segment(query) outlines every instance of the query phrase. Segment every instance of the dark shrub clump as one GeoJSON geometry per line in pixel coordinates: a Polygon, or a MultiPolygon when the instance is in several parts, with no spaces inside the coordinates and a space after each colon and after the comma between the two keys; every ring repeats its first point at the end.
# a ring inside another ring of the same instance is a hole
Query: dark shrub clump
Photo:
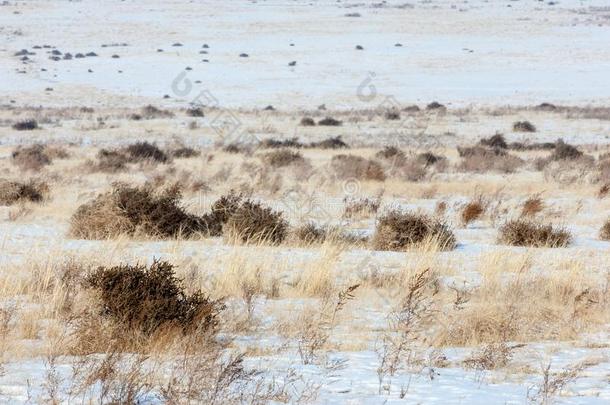
{"type": "Polygon", "coordinates": [[[12,125],[12,128],[17,131],[34,130],[39,128],[37,121],[33,119],[29,119],[27,120],[19,121],[12,125]]]}
{"type": "Polygon", "coordinates": [[[485,204],[482,198],[478,197],[479,198],[474,199],[465,205],[461,212],[461,221],[464,226],[466,226],[470,223],[480,218],[485,211],[485,204]]]}
{"type": "Polygon", "coordinates": [[[186,115],[192,117],[204,117],[204,113],[202,109],[197,107],[193,107],[186,110],[186,115]]]}
{"type": "Polygon", "coordinates": [[[574,160],[579,158],[583,156],[583,153],[573,146],[564,142],[562,139],[558,139],[555,145],[554,151],[549,158],[552,160],[574,160]]]}
{"type": "Polygon", "coordinates": [[[11,205],[16,203],[28,201],[31,202],[42,202],[48,192],[48,187],[46,183],[33,181],[25,182],[10,181],[2,179],[0,179],[0,205],[11,205]]]}
{"type": "Polygon", "coordinates": [[[398,159],[403,160],[407,157],[406,156],[404,152],[398,148],[394,146],[386,146],[386,147],[375,154],[375,157],[379,159],[398,159]]]}
{"type": "Polygon", "coordinates": [[[251,243],[262,243],[279,244],[286,238],[288,229],[288,222],[284,220],[281,212],[275,211],[256,202],[248,200],[244,200],[228,219],[223,230],[223,234],[232,242],[251,243]]]}
{"type": "Polygon", "coordinates": [[[606,220],[602,227],[601,228],[599,233],[600,239],[608,241],[609,239],[610,241],[610,220],[606,220]]]}
{"type": "Polygon", "coordinates": [[[381,217],[378,221],[373,239],[373,247],[378,250],[388,250],[399,251],[404,250],[426,241],[436,242],[442,250],[451,250],[455,248],[456,244],[456,240],[453,233],[447,225],[435,219],[422,214],[409,213],[405,213],[398,211],[391,211],[381,217]]]}
{"type": "Polygon", "coordinates": [[[332,137],[318,142],[311,142],[309,145],[310,148],[327,149],[338,149],[349,148],[349,145],[344,142],[341,138],[341,136],[332,137]]]}
{"type": "Polygon", "coordinates": [[[536,128],[533,124],[528,121],[518,121],[513,124],[513,131],[516,132],[536,132],[536,128]]]}
{"type": "Polygon", "coordinates": [[[126,151],[130,158],[131,162],[137,162],[141,161],[150,160],[157,162],[164,163],[168,161],[168,155],[156,146],[156,145],[146,142],[137,142],[126,147],[125,151],[126,151]]]}
{"type": "Polygon", "coordinates": [[[479,141],[481,145],[493,148],[502,149],[506,149],[509,147],[508,146],[503,135],[501,134],[496,134],[489,138],[484,138],[479,141]]]}
{"type": "Polygon", "coordinates": [[[300,125],[303,126],[315,126],[316,124],[313,118],[309,117],[303,117],[300,122],[300,125]]]}
{"type": "Polygon", "coordinates": [[[321,119],[318,123],[318,125],[323,126],[341,126],[342,124],[342,122],[331,117],[327,117],[323,119],[321,119]]]}
{"type": "Polygon", "coordinates": [[[74,237],[86,239],[103,239],[125,234],[133,236],[146,236],[164,238],[171,238],[181,236],[189,236],[199,233],[207,234],[210,226],[204,217],[200,217],[187,213],[179,204],[181,195],[178,189],[171,189],[156,194],[150,187],[132,187],[122,184],[116,184],[112,191],[100,195],[93,200],[80,206],[71,218],[70,234],[74,237]]]}
{"type": "Polygon", "coordinates": [[[316,225],[314,222],[309,222],[305,224],[298,227],[294,230],[294,236],[298,242],[308,245],[319,243],[323,243],[327,237],[327,233],[325,229],[316,225]]]}
{"type": "Polygon", "coordinates": [[[299,142],[298,138],[294,137],[289,139],[283,140],[274,139],[272,138],[266,139],[260,142],[260,147],[265,148],[284,148],[289,147],[296,148],[300,148],[304,146],[301,142],[299,142]]]}
{"type": "Polygon", "coordinates": [[[198,291],[191,295],[186,294],[180,280],[175,277],[173,267],[170,263],[155,260],[150,267],[139,265],[121,265],[113,267],[100,267],[85,277],[85,286],[96,291],[101,302],[101,315],[108,317],[130,330],[135,330],[147,335],[151,335],[162,327],[179,327],[186,333],[196,329],[200,331],[213,331],[217,325],[217,316],[222,307],[220,302],[211,300],[198,291]]]}
{"type": "Polygon", "coordinates": [[[567,246],[571,243],[572,237],[568,230],[555,228],[551,225],[546,225],[525,220],[511,220],[504,224],[500,229],[499,242],[505,244],[516,246],[545,247],[554,248],[567,246]]]}
{"type": "Polygon", "coordinates": [[[383,168],[377,161],[368,159],[359,156],[342,154],[333,156],[331,160],[331,167],[340,179],[349,179],[351,178],[363,180],[371,180],[384,181],[386,177],[383,168]]]}

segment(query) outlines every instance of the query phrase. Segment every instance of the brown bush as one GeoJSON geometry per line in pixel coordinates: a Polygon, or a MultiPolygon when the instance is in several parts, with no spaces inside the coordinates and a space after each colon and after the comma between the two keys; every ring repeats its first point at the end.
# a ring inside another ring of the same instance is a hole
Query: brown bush
{"type": "Polygon", "coordinates": [[[92,171],[96,171],[107,172],[112,173],[124,170],[126,166],[130,161],[130,160],[126,154],[120,151],[116,151],[103,149],[99,149],[97,156],[97,162],[91,166],[92,171]]]}
{"type": "Polygon", "coordinates": [[[303,126],[315,126],[316,124],[313,118],[309,117],[303,117],[300,122],[300,125],[303,126]]]}
{"type": "Polygon", "coordinates": [[[170,189],[156,194],[150,187],[133,187],[123,184],[115,184],[112,191],[100,195],[93,200],[80,206],[71,218],[70,233],[72,237],[87,239],[103,239],[125,234],[133,236],[146,236],[162,238],[169,238],[181,236],[187,237],[199,233],[208,234],[210,227],[206,217],[199,217],[188,213],[179,205],[180,193],[178,189],[170,189]]]}
{"type": "Polygon", "coordinates": [[[464,148],[458,146],[458,152],[462,159],[461,163],[459,164],[458,169],[469,172],[477,172],[496,171],[504,173],[509,173],[513,172],[519,167],[523,165],[523,160],[515,156],[509,154],[501,149],[491,149],[478,146],[464,148]]]}
{"type": "Polygon", "coordinates": [[[323,126],[341,126],[342,124],[342,122],[331,117],[327,117],[323,119],[322,118],[319,122],[318,120],[318,125],[323,126]]]}
{"type": "Polygon", "coordinates": [[[393,146],[387,146],[375,154],[375,158],[382,159],[403,160],[407,157],[406,156],[404,152],[398,148],[393,146]]]}
{"type": "Polygon", "coordinates": [[[169,262],[154,261],[150,267],[139,265],[122,265],[108,268],[102,266],[85,277],[85,286],[96,291],[99,297],[102,316],[111,318],[116,323],[130,330],[135,330],[149,336],[162,327],[180,327],[185,334],[195,329],[210,332],[214,331],[218,322],[218,313],[223,308],[220,302],[210,300],[200,292],[196,292],[190,296],[186,294],[180,280],[175,277],[173,267],[169,262]]]}
{"type": "Polygon", "coordinates": [[[522,151],[537,150],[550,150],[555,148],[555,143],[548,142],[538,143],[531,143],[513,142],[507,146],[512,150],[522,151]]]}
{"type": "Polygon", "coordinates": [[[533,217],[544,209],[544,203],[542,199],[539,195],[535,195],[528,198],[523,204],[521,214],[522,217],[533,217]]]}
{"type": "Polygon", "coordinates": [[[288,149],[279,149],[262,155],[263,162],[275,168],[283,167],[299,163],[304,163],[305,160],[301,153],[288,149]]]}
{"type": "Polygon", "coordinates": [[[171,112],[166,110],[162,110],[152,105],[148,105],[142,108],[140,117],[145,119],[164,118],[171,118],[175,115],[171,112]]]}
{"type": "Polygon", "coordinates": [[[397,111],[387,111],[384,115],[385,119],[388,120],[400,120],[400,113],[397,111]]]}
{"type": "Polygon", "coordinates": [[[210,236],[218,236],[222,235],[223,228],[233,214],[234,215],[242,204],[243,198],[241,194],[237,194],[232,190],[227,194],[222,196],[212,204],[211,213],[204,215],[209,228],[209,232],[210,236]]]}
{"type": "Polygon", "coordinates": [[[229,241],[233,242],[250,243],[260,243],[279,244],[286,238],[288,229],[288,223],[283,218],[283,214],[268,207],[265,207],[259,203],[249,200],[244,200],[235,211],[228,219],[223,229],[223,233],[229,241]]]}
{"type": "Polygon", "coordinates": [[[294,236],[297,241],[306,245],[316,244],[319,243],[323,243],[327,237],[327,233],[325,229],[318,226],[314,222],[309,222],[296,228],[293,232],[294,236]]]}
{"type": "Polygon", "coordinates": [[[144,141],[146,142],[137,142],[126,147],[125,151],[129,157],[131,162],[139,162],[148,160],[163,163],[167,162],[169,160],[167,154],[161,150],[155,145],[144,141]]]}
{"type": "Polygon", "coordinates": [[[309,148],[328,149],[340,149],[349,148],[349,145],[342,140],[340,135],[335,137],[331,137],[317,142],[311,142],[308,146],[309,148]]]}
{"type": "Polygon", "coordinates": [[[442,104],[436,101],[433,101],[426,106],[426,110],[446,110],[446,107],[442,104]]]}
{"type": "Polygon", "coordinates": [[[17,131],[34,130],[39,128],[37,121],[33,119],[26,119],[28,120],[19,121],[12,125],[12,128],[17,131]]]}
{"type": "Polygon", "coordinates": [[[383,169],[377,161],[368,159],[359,156],[342,154],[333,156],[331,160],[331,167],[337,176],[341,179],[348,179],[352,178],[362,180],[371,180],[384,181],[386,177],[383,169]]]}
{"type": "Polygon", "coordinates": [[[472,200],[465,205],[462,210],[460,216],[463,226],[466,226],[470,223],[480,218],[485,211],[485,204],[482,197],[478,197],[472,200]]]}
{"type": "Polygon", "coordinates": [[[508,146],[503,135],[501,134],[495,134],[489,138],[485,138],[481,139],[479,143],[483,146],[492,147],[490,148],[499,149],[506,149],[509,147],[508,146]]]}
{"type": "Polygon", "coordinates": [[[382,216],[378,221],[372,242],[375,249],[380,250],[387,250],[400,251],[426,241],[436,242],[442,250],[451,250],[455,248],[456,244],[456,240],[453,233],[447,225],[435,219],[422,214],[409,213],[405,213],[398,211],[392,211],[382,216]]]}
{"type": "Polygon", "coordinates": [[[281,140],[271,138],[265,139],[258,145],[262,148],[301,148],[305,146],[295,137],[287,139],[281,140]]]}
{"type": "Polygon", "coordinates": [[[516,132],[536,132],[536,128],[533,124],[528,121],[518,121],[513,124],[513,131],[516,132]]]}
{"type": "Polygon", "coordinates": [[[190,117],[204,117],[204,113],[202,108],[197,107],[193,107],[186,110],[186,115],[190,117]]]}
{"type": "Polygon", "coordinates": [[[171,151],[171,156],[175,158],[192,158],[197,157],[201,155],[201,151],[194,149],[190,147],[181,147],[171,151]]]}
{"type": "Polygon", "coordinates": [[[550,155],[550,160],[574,160],[578,159],[583,156],[583,153],[573,146],[566,143],[561,139],[558,139],[555,145],[554,152],[550,155]]]}
{"type": "Polygon", "coordinates": [[[434,165],[437,165],[442,162],[446,162],[446,158],[445,157],[440,155],[436,155],[430,152],[425,152],[418,154],[416,157],[416,161],[421,164],[427,167],[434,165]]]}
{"type": "Polygon", "coordinates": [[[9,181],[4,179],[0,179],[0,205],[12,205],[16,203],[28,201],[31,202],[42,202],[48,193],[49,189],[47,184],[43,182],[33,181],[25,182],[9,181]]]}
{"type": "Polygon", "coordinates": [[[52,164],[52,160],[46,152],[45,146],[38,144],[26,147],[18,147],[12,154],[13,163],[23,170],[40,171],[44,166],[52,164]]]}
{"type": "Polygon", "coordinates": [[[599,235],[600,235],[600,239],[605,240],[610,240],[610,219],[608,220],[606,220],[600,230],[599,235]]]}
{"type": "Polygon", "coordinates": [[[505,223],[499,230],[499,243],[516,246],[545,247],[554,248],[567,246],[571,243],[572,237],[568,231],[562,228],[555,228],[551,225],[546,225],[534,222],[523,220],[512,220],[505,223]]]}

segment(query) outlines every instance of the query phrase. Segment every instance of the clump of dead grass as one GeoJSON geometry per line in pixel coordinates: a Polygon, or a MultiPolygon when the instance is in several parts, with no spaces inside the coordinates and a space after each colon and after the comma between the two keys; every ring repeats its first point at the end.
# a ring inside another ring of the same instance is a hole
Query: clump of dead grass
{"type": "Polygon", "coordinates": [[[534,195],[527,198],[524,202],[522,206],[521,215],[523,217],[533,217],[544,209],[544,202],[540,195],[534,195]]]}
{"type": "Polygon", "coordinates": [[[566,247],[572,242],[572,235],[565,229],[526,220],[516,219],[518,220],[511,220],[502,225],[499,231],[499,243],[516,246],[545,247],[551,248],[566,247]]]}
{"type": "Polygon", "coordinates": [[[461,222],[463,226],[466,226],[472,222],[480,218],[484,214],[486,207],[486,203],[482,196],[478,196],[467,203],[462,209],[460,215],[461,222]]]}
{"type": "Polygon", "coordinates": [[[453,250],[457,245],[455,236],[449,227],[444,223],[436,219],[423,214],[411,213],[406,213],[395,210],[387,213],[378,219],[372,242],[374,249],[379,250],[388,250],[399,251],[408,249],[422,244],[429,243],[435,244],[441,250],[453,250]]]}
{"type": "Polygon", "coordinates": [[[12,181],[4,179],[0,179],[0,205],[11,205],[22,202],[33,202],[38,203],[43,201],[49,193],[49,187],[45,182],[32,180],[26,182],[12,181]]]}

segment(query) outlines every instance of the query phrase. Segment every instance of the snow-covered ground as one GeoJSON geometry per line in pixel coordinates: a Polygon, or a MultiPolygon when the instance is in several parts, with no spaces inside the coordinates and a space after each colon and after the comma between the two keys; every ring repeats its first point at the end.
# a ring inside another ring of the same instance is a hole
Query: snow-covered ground
{"type": "Polygon", "coordinates": [[[402,0],[376,1],[196,1],[163,0],[143,1],[9,1],[0,6],[0,91],[5,99],[28,105],[60,105],[136,103],[146,100],[170,104],[190,102],[198,98],[226,106],[264,107],[269,104],[284,108],[315,107],[323,103],[335,107],[378,106],[391,94],[402,104],[438,100],[452,105],[489,104],[536,104],[544,101],[575,104],[602,103],[609,101],[610,83],[607,73],[610,66],[610,13],[605,0],[517,1],[465,1],[434,0],[406,2],[402,0]],[[73,54],[72,60],[49,60],[52,50],[73,54]],[[75,54],[91,52],[99,56],[74,59],[75,54]],[[35,55],[13,56],[24,48],[35,55]],[[53,48],[33,49],[44,44],[53,48]],[[192,82],[190,92],[184,80],[192,82]]]}

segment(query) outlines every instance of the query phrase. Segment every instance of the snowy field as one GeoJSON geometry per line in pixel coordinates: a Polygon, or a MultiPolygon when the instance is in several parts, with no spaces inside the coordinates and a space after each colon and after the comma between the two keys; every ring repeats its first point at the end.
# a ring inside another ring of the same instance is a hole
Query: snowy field
{"type": "Polygon", "coordinates": [[[0,399],[0,403],[267,404],[610,404],[610,5],[604,0],[225,1],[133,0],[118,1],[0,0],[0,399]],[[116,266],[154,265],[157,259],[171,263],[184,297],[209,296],[216,315],[178,316],[157,324],[146,316],[160,304],[146,299],[137,282],[126,289],[133,302],[110,295],[112,283],[91,282],[96,271],[118,271],[116,266]],[[239,195],[234,207],[217,204],[239,195]],[[118,314],[132,305],[137,315],[118,314]]]}

